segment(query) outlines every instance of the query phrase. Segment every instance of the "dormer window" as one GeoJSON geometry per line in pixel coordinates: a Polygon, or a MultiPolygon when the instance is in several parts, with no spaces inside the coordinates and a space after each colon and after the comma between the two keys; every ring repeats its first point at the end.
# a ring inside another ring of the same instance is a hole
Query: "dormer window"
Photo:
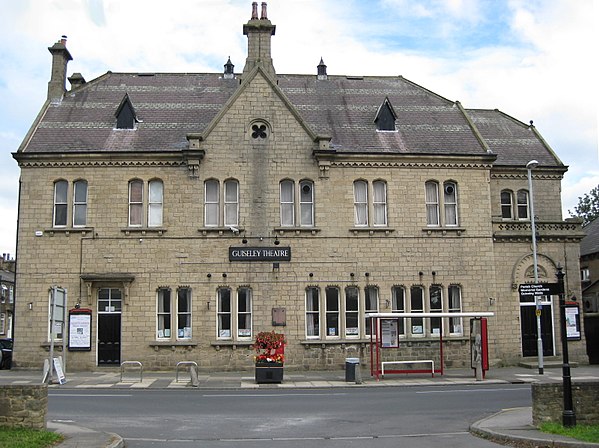
{"type": "Polygon", "coordinates": [[[116,125],[116,129],[135,129],[135,123],[138,122],[134,109],[128,94],[125,95],[118,108],[115,114],[117,121],[116,125]]]}
{"type": "Polygon", "coordinates": [[[374,122],[376,125],[378,131],[396,131],[395,124],[397,117],[395,112],[388,98],[387,97],[379,107],[374,122]]]}

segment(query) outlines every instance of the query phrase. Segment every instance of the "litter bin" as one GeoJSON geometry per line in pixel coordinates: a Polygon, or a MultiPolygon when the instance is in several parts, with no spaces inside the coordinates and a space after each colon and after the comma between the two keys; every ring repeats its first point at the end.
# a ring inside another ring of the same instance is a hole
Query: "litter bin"
{"type": "Polygon", "coordinates": [[[359,358],[345,358],[345,382],[356,382],[356,369],[359,369],[360,362],[359,358]]]}
{"type": "Polygon", "coordinates": [[[12,339],[0,339],[0,369],[11,369],[12,363],[12,355],[13,343],[12,339]]]}

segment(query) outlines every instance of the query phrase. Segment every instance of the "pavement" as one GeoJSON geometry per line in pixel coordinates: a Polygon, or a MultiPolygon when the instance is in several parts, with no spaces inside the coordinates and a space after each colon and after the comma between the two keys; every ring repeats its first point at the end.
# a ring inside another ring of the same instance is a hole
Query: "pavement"
{"type": "MultiPolygon", "coordinates": [[[[365,365],[356,376],[356,381],[347,382],[344,370],[328,371],[285,371],[282,384],[256,384],[252,372],[228,372],[200,373],[195,377],[185,368],[168,372],[145,372],[138,368],[110,368],[89,372],[66,372],[66,383],[60,384],[55,380],[49,385],[50,389],[207,389],[215,390],[230,389],[247,390],[269,388],[288,389],[321,388],[388,387],[467,385],[518,384],[540,382],[562,382],[561,364],[546,365],[543,375],[539,375],[535,364],[513,367],[492,368],[482,381],[476,381],[471,369],[445,369],[444,375],[410,374],[392,374],[378,380],[370,375],[365,365]]],[[[567,447],[572,448],[599,447],[599,444],[586,443],[569,438],[540,432],[532,424],[532,407],[524,407],[504,410],[471,424],[471,433],[496,442],[521,447],[567,447]]],[[[47,429],[63,434],[66,439],[57,447],[62,448],[86,447],[91,448],[118,448],[126,446],[124,440],[117,434],[107,433],[81,427],[68,422],[48,421],[47,429]]],[[[13,369],[0,371],[0,384],[40,384],[42,380],[42,371],[13,369]]],[[[583,365],[571,368],[572,382],[599,381],[599,365],[583,365]]]]}

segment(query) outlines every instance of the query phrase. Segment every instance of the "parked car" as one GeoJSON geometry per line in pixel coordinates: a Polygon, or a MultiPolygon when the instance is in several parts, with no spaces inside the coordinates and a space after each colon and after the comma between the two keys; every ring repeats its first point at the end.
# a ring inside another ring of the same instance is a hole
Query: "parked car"
{"type": "Polygon", "coordinates": [[[6,339],[0,339],[0,369],[11,369],[12,365],[13,340],[8,338],[6,339]]]}

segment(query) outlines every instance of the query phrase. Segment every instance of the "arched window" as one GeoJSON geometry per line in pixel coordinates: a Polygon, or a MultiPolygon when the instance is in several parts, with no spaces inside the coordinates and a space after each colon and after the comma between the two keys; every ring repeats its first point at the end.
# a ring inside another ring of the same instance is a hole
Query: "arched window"
{"type": "Polygon", "coordinates": [[[440,226],[439,217],[439,204],[438,183],[434,181],[427,181],[425,184],[425,194],[426,214],[427,226],[440,226]]]}
{"type": "Polygon", "coordinates": [[[372,183],[373,191],[373,221],[374,226],[387,226],[387,186],[385,181],[377,180],[372,183]]]}
{"type": "Polygon", "coordinates": [[[68,182],[63,180],[59,180],[54,183],[54,196],[53,219],[53,227],[65,227],[67,223],[68,191],[68,182]]]}
{"type": "Polygon", "coordinates": [[[358,180],[354,182],[354,200],[355,222],[355,226],[368,226],[368,185],[366,181],[358,180]]]}
{"type": "Polygon", "coordinates": [[[153,180],[149,182],[148,220],[148,227],[157,227],[162,226],[163,220],[163,182],[160,180],[153,180]]]}
{"type": "Polygon", "coordinates": [[[294,182],[291,180],[284,180],[280,182],[280,220],[281,226],[294,226],[295,219],[294,214],[294,197],[295,199],[294,190],[294,182]]]}
{"type": "Polygon", "coordinates": [[[445,214],[445,220],[444,224],[447,226],[458,226],[458,209],[457,188],[457,184],[452,181],[448,181],[444,183],[444,192],[443,199],[445,214]]]}
{"type": "Polygon", "coordinates": [[[224,222],[225,226],[237,226],[239,222],[239,193],[238,182],[233,179],[225,180],[224,187],[224,222]]]}
{"type": "Polygon", "coordinates": [[[514,219],[513,208],[513,194],[511,190],[503,190],[501,193],[500,199],[501,211],[501,215],[503,219],[514,219]]]}
{"type": "Polygon", "coordinates": [[[143,181],[139,180],[133,180],[129,182],[129,226],[142,226],[143,210],[143,181]]]}
{"type": "Polygon", "coordinates": [[[73,186],[74,190],[73,195],[73,227],[81,227],[86,225],[87,217],[87,199],[88,185],[87,181],[83,180],[79,180],[74,182],[73,186]]]}
{"type": "Polygon", "coordinates": [[[314,226],[314,189],[313,182],[309,180],[302,180],[299,185],[300,189],[300,195],[299,193],[300,201],[300,226],[314,226]]]}
{"type": "Polygon", "coordinates": [[[205,195],[204,218],[204,225],[207,227],[215,227],[219,225],[219,211],[220,207],[219,196],[219,181],[211,179],[205,182],[205,195]]]}
{"type": "Polygon", "coordinates": [[[529,207],[529,195],[527,190],[522,190],[517,191],[517,205],[518,219],[523,220],[530,220],[529,207]]]}

